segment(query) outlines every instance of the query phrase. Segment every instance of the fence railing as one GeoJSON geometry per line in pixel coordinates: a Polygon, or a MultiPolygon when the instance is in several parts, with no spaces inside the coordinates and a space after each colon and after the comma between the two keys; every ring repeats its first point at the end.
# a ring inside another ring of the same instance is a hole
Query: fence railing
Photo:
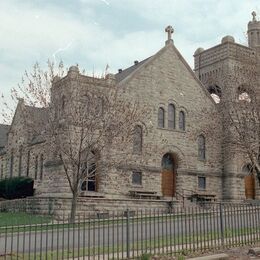
{"type": "Polygon", "coordinates": [[[15,213],[5,212],[0,213],[0,255],[6,259],[76,259],[82,257],[81,259],[115,259],[134,258],[146,254],[188,255],[194,252],[202,252],[212,249],[219,249],[256,243],[260,240],[260,206],[256,205],[236,204],[220,204],[208,205],[204,204],[199,207],[177,207],[167,211],[157,210],[150,210],[136,211],[128,210],[121,212],[96,212],[77,216],[74,223],[69,223],[66,214],[57,219],[49,216],[30,215],[19,212],[15,213]]]}

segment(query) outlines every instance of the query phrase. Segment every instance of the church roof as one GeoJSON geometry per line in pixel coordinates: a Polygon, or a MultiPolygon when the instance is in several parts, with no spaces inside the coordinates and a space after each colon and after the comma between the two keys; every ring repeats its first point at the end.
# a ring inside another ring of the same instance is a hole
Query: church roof
{"type": "Polygon", "coordinates": [[[7,136],[10,126],[8,125],[0,124],[0,151],[7,143],[7,136]]]}
{"type": "Polygon", "coordinates": [[[129,75],[136,70],[143,64],[151,58],[154,56],[150,56],[152,57],[149,57],[139,62],[138,63],[123,70],[121,71],[123,72],[117,72],[119,73],[115,74],[116,81],[119,82],[126,78],[129,75]]]}

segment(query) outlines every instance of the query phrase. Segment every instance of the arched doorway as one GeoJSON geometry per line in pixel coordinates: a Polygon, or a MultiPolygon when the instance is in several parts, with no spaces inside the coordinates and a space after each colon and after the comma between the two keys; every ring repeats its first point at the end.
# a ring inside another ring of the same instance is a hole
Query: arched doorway
{"type": "Polygon", "coordinates": [[[163,196],[167,197],[171,197],[175,196],[176,190],[176,162],[173,155],[171,153],[167,153],[163,156],[161,164],[162,166],[162,192],[163,196]]]}
{"type": "Polygon", "coordinates": [[[248,164],[244,166],[242,170],[246,175],[244,179],[245,189],[245,195],[246,199],[255,199],[255,178],[253,174],[253,169],[251,165],[249,164],[248,164]]]}

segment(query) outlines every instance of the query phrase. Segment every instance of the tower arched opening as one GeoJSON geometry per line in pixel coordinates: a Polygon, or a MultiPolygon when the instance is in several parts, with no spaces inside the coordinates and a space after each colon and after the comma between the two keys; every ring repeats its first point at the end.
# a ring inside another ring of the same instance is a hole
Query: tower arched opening
{"type": "Polygon", "coordinates": [[[217,85],[212,85],[208,87],[208,90],[211,96],[215,103],[220,103],[222,94],[221,88],[217,85]]]}

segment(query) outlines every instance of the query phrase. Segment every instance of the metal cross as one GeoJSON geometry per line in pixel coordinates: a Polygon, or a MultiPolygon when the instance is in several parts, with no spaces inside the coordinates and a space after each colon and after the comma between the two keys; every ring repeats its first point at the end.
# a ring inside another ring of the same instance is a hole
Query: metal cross
{"type": "Polygon", "coordinates": [[[172,35],[174,31],[173,27],[170,25],[165,28],[165,32],[167,32],[168,36],[168,40],[171,40],[172,36],[172,35]]]}

